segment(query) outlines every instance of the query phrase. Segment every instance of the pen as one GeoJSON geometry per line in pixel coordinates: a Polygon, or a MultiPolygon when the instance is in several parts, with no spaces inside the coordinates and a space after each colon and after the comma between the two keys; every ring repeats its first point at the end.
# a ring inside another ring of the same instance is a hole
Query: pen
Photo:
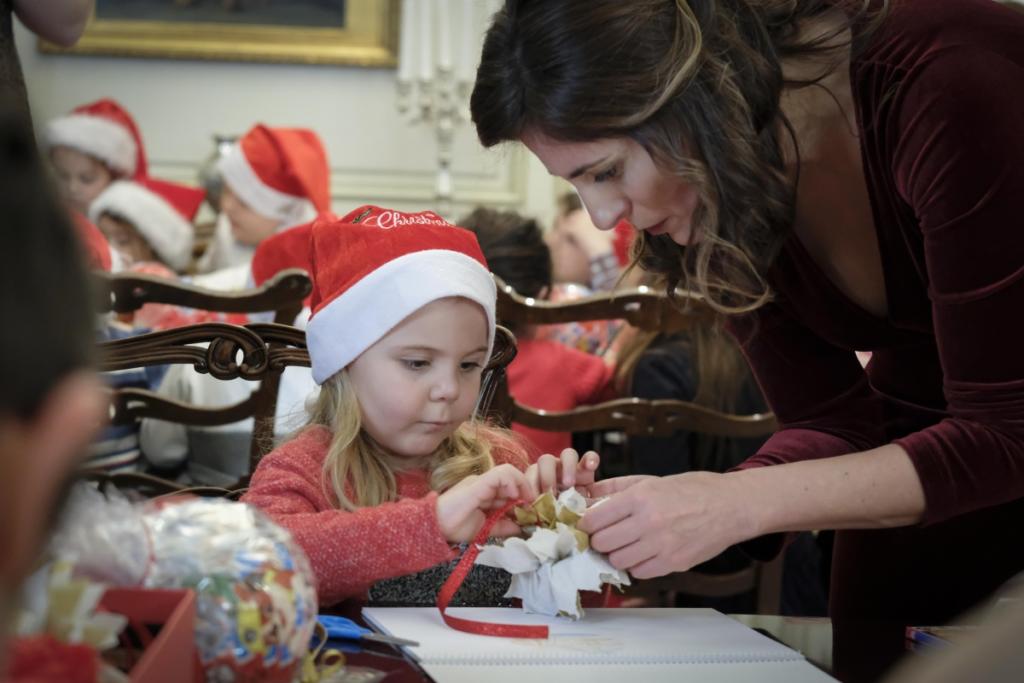
{"type": "Polygon", "coordinates": [[[377,633],[365,627],[359,625],[350,619],[344,617],[331,615],[320,615],[317,620],[324,626],[329,639],[360,640],[365,640],[401,646],[419,646],[418,642],[393,636],[377,633]]]}

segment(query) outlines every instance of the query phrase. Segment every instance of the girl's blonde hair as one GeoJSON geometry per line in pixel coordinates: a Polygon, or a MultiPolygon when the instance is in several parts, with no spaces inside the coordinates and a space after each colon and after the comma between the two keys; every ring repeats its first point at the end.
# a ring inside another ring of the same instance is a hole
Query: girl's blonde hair
{"type": "MultiPolygon", "coordinates": [[[[332,435],[322,472],[325,491],[333,493],[340,508],[349,511],[362,507],[370,507],[397,499],[397,487],[394,472],[410,465],[409,460],[397,458],[389,454],[362,429],[361,410],[347,369],[337,373],[323,384],[315,405],[311,408],[308,426],[319,425],[327,428],[332,435]]],[[[441,493],[468,476],[485,472],[494,466],[491,444],[497,439],[508,439],[499,430],[471,420],[463,424],[437,448],[425,462],[417,461],[416,466],[423,464],[430,473],[430,488],[441,493]]]]}

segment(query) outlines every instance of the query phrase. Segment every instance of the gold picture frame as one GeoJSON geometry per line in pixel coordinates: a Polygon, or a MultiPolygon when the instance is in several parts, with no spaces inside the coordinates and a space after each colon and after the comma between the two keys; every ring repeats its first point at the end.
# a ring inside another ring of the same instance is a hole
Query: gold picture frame
{"type": "MultiPolygon", "coordinates": [[[[109,19],[93,17],[80,40],[73,48],[63,48],[41,40],[39,50],[50,54],[109,55],[130,57],[274,62],[314,64],[340,64],[367,67],[391,67],[397,63],[398,0],[345,0],[343,25],[334,27],[290,26],[212,22],[161,21],[109,19]]],[[[161,0],[170,4],[174,0],[161,0]]]]}

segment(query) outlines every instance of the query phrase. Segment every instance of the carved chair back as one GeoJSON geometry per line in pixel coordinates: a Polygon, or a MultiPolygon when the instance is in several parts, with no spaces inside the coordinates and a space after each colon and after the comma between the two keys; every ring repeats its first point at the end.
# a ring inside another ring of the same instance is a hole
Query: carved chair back
{"type": "MultiPolygon", "coordinates": [[[[99,343],[99,370],[108,371],[174,363],[191,364],[196,370],[221,380],[245,379],[264,381],[276,377],[288,366],[310,367],[311,363],[306,345],[305,332],[291,326],[274,323],[253,323],[243,327],[226,323],[208,322],[185,327],[99,343]]],[[[111,421],[126,423],[146,418],[154,418],[183,424],[209,426],[232,423],[247,418],[260,404],[251,399],[234,405],[215,408],[187,405],[141,389],[123,389],[111,392],[111,421]]],[[[147,497],[181,492],[184,487],[161,478],[137,473],[107,473],[100,470],[88,470],[85,476],[102,484],[129,488],[147,497]]],[[[494,351],[482,378],[479,405],[486,402],[496,386],[496,380],[515,354],[515,338],[504,328],[498,327],[494,351]]],[[[201,495],[234,495],[248,484],[247,476],[233,486],[223,489],[215,487],[199,487],[188,490],[201,495]]],[[[250,473],[254,470],[267,447],[261,444],[250,453],[250,473]]],[[[272,436],[274,403],[270,403],[268,416],[272,436]]]]}
{"type": "MultiPolygon", "coordinates": [[[[236,292],[215,291],[150,275],[96,273],[94,283],[98,311],[123,313],[136,311],[147,303],[163,303],[224,313],[247,313],[274,312],[274,323],[290,326],[302,309],[304,299],[313,288],[308,275],[300,269],[289,269],[279,273],[257,288],[236,292]]],[[[216,408],[200,408],[164,398],[154,392],[133,388],[113,389],[111,399],[111,423],[128,424],[146,418],[155,418],[183,424],[206,426],[227,424],[252,417],[254,422],[249,461],[255,462],[265,453],[272,441],[281,367],[270,366],[269,371],[243,372],[237,376],[260,381],[259,388],[246,399],[233,405],[216,408]]],[[[216,329],[205,323],[100,344],[101,370],[111,370],[172,363],[191,363],[199,370],[223,380],[236,376],[222,368],[234,361],[230,355],[232,344],[240,344],[237,333],[218,328],[227,336],[218,337],[216,329]],[[216,341],[209,349],[187,346],[204,341],[216,341]],[[203,355],[206,350],[211,354],[208,359],[203,355]]],[[[250,353],[256,341],[249,337],[236,351],[248,344],[250,353]]],[[[272,346],[280,343],[270,339],[272,346]]]]}
{"type": "MultiPolygon", "coordinates": [[[[682,400],[652,400],[630,397],[560,412],[540,410],[520,404],[510,393],[504,372],[495,374],[488,415],[493,420],[506,426],[514,422],[539,430],[563,432],[614,430],[623,432],[628,436],[668,436],[680,430],[713,436],[740,438],[766,437],[777,429],[777,421],[772,413],[745,415],[728,414],[682,400]]],[[[645,287],[619,292],[597,294],[575,301],[555,303],[523,297],[498,278],[498,318],[503,321],[526,325],[621,319],[644,331],[682,332],[696,325],[710,323],[716,314],[694,295],[678,291],[675,302],[665,294],[645,287]]],[[[721,597],[756,591],[758,610],[763,613],[777,613],[781,591],[781,556],[770,562],[756,562],[741,570],[722,575],[689,571],[641,582],[628,591],[629,595],[670,606],[678,593],[708,597],[721,597]]]]}

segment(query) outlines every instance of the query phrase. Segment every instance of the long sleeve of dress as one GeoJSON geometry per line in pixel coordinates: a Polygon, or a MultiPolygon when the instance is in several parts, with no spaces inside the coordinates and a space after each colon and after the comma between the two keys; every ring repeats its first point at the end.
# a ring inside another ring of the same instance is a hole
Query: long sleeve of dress
{"type": "Polygon", "coordinates": [[[868,177],[878,214],[902,226],[882,224],[879,228],[891,320],[900,319],[899,328],[932,337],[929,343],[942,384],[922,374],[915,376],[917,357],[895,344],[877,354],[881,361],[865,375],[851,354],[860,334],[856,322],[838,311],[825,312],[821,283],[812,280],[807,268],[788,274],[783,300],[731,324],[782,427],[744,467],[831,456],[894,442],[906,449],[921,479],[926,497],[925,525],[1019,498],[1024,488],[1024,327],[1017,318],[1024,305],[1024,242],[1020,230],[1020,203],[1024,193],[1024,138],[1020,131],[1024,70],[979,47],[936,51],[905,72],[875,121],[866,122],[869,159],[885,156],[889,168],[868,177]],[[892,396],[921,396],[929,386],[931,405],[943,414],[922,429],[886,431],[901,406],[892,396]],[[878,208],[888,199],[889,215],[878,208]]]}
{"type": "Polygon", "coordinates": [[[923,482],[927,500],[926,523],[1020,498],[1024,489],[1024,330],[1019,314],[1024,307],[1024,239],[1021,232],[1021,202],[1024,197],[1024,140],[1021,130],[1024,97],[1019,86],[1024,75],[1022,68],[980,46],[967,50],[941,53],[908,78],[898,128],[904,132],[895,156],[893,172],[899,192],[913,209],[921,227],[934,326],[949,416],[933,426],[896,440],[909,454],[923,482]]]}

